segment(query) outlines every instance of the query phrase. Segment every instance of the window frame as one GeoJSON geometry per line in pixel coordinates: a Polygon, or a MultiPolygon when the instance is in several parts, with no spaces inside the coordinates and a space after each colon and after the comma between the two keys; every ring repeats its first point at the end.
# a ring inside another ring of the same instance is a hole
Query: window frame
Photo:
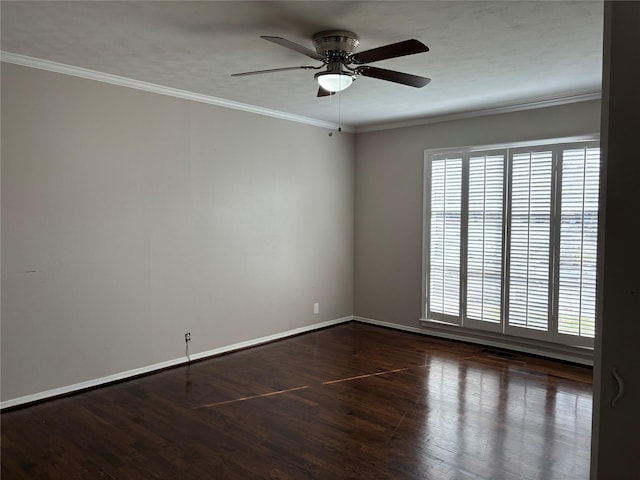
{"type": "Polygon", "coordinates": [[[467,299],[468,291],[468,270],[469,272],[468,261],[469,257],[467,248],[463,257],[464,265],[464,277],[462,280],[463,312],[462,323],[465,327],[479,330],[502,333],[502,325],[504,321],[504,312],[505,290],[504,273],[506,254],[505,244],[504,240],[506,232],[506,224],[507,220],[506,211],[508,151],[506,148],[479,149],[468,150],[468,160],[463,167],[463,192],[466,192],[466,201],[464,207],[464,213],[465,219],[463,222],[464,228],[461,250],[465,250],[464,245],[468,242],[469,236],[469,200],[470,178],[470,161],[475,155],[481,154],[486,157],[500,155],[501,153],[503,157],[502,188],[502,217],[501,234],[502,238],[501,259],[501,283],[500,287],[501,307],[500,322],[494,323],[472,318],[468,314],[468,303],[467,299]]]}
{"type": "MultiPolygon", "coordinates": [[[[559,332],[558,321],[559,266],[560,248],[562,170],[563,150],[600,148],[598,135],[546,140],[538,142],[524,142],[508,145],[496,145],[424,150],[423,191],[422,303],[421,320],[426,324],[442,324],[470,331],[485,331],[525,340],[542,341],[571,346],[593,348],[594,338],[559,332]],[[548,300],[547,331],[535,330],[509,324],[510,256],[511,252],[512,204],[513,156],[521,152],[552,151],[550,198],[548,300]],[[470,159],[474,154],[487,156],[504,151],[502,228],[501,313],[500,323],[495,323],[469,318],[467,301],[468,285],[469,194],[469,173],[470,159]],[[458,317],[429,311],[431,227],[431,165],[434,157],[462,158],[462,180],[460,234],[460,276],[459,280],[460,304],[458,317]]],[[[597,215],[597,226],[601,228],[602,205],[598,204],[597,215]]],[[[602,268],[598,260],[595,268],[602,268]]],[[[600,163],[600,176],[602,167],[600,163]]]]}
{"type": "MultiPolygon", "coordinates": [[[[597,257],[600,253],[599,242],[602,240],[600,236],[603,223],[602,218],[603,212],[601,203],[602,199],[600,189],[600,181],[602,173],[602,152],[600,151],[599,158],[600,162],[598,176],[598,190],[597,199],[598,203],[596,225],[597,225],[596,244],[596,256],[594,282],[594,337],[585,337],[559,332],[559,283],[554,290],[553,306],[554,338],[555,342],[569,345],[593,348],[595,336],[595,319],[598,308],[597,303],[596,289],[602,263],[597,257]]],[[[561,224],[562,217],[560,195],[562,184],[563,160],[562,151],[580,148],[588,149],[595,148],[601,150],[599,140],[593,140],[591,141],[557,144],[559,159],[557,163],[556,185],[557,191],[557,201],[555,214],[556,222],[556,234],[554,237],[554,268],[559,280],[560,260],[560,246],[561,224]]]]}
{"type": "MultiPolygon", "coordinates": [[[[430,277],[426,273],[426,269],[430,267],[430,262],[426,259],[431,257],[425,253],[431,252],[431,239],[427,232],[430,232],[431,222],[431,208],[423,210],[423,252],[422,256],[423,260],[423,298],[425,298],[431,287],[430,277]]],[[[461,326],[462,315],[455,316],[434,312],[430,314],[429,321],[450,325],[461,326]]],[[[444,156],[446,159],[450,153],[452,159],[456,159],[458,152],[454,150],[449,149],[445,150],[434,150],[430,151],[432,158],[436,156],[444,156]]],[[[432,164],[427,165],[425,159],[424,170],[424,181],[430,180],[432,175],[432,164]]],[[[428,194],[430,198],[431,190],[424,189],[423,194],[424,198],[423,205],[431,205],[431,198],[427,199],[428,194]]],[[[422,311],[422,317],[426,319],[426,304],[423,300],[422,311]]],[[[461,234],[460,241],[460,248],[462,250],[463,239],[461,234]]],[[[460,279],[462,279],[462,261],[460,267],[460,279]]],[[[462,252],[460,249],[459,256],[462,257],[462,252]]],[[[461,190],[464,191],[464,183],[461,190]]]]}
{"type": "Polygon", "coordinates": [[[528,147],[509,148],[508,159],[508,172],[507,177],[509,194],[507,194],[507,224],[505,240],[506,257],[504,275],[505,280],[504,333],[508,335],[540,340],[553,341],[554,326],[553,322],[554,314],[553,310],[555,285],[554,280],[555,271],[553,267],[554,263],[556,222],[555,207],[557,196],[557,179],[556,170],[558,158],[557,145],[542,144],[528,147]],[[512,244],[511,240],[513,212],[512,192],[513,184],[513,157],[521,153],[538,153],[541,152],[551,152],[551,173],[549,212],[548,256],[549,266],[547,272],[548,291],[547,296],[547,330],[543,331],[510,324],[509,319],[509,314],[511,286],[511,256],[512,244]]]}

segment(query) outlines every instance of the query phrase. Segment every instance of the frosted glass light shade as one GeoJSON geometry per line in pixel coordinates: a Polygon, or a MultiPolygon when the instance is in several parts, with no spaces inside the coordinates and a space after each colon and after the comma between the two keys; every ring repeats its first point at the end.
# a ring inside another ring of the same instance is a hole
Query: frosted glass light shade
{"type": "Polygon", "coordinates": [[[334,73],[336,72],[320,72],[315,75],[316,80],[323,89],[329,92],[339,92],[349,87],[354,82],[354,76],[344,72],[334,73]]]}

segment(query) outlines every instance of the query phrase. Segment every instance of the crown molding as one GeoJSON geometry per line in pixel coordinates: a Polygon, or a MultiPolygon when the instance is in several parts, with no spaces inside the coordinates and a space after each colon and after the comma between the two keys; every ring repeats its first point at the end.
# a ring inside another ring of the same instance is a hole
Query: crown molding
{"type": "Polygon", "coordinates": [[[486,116],[550,107],[601,99],[601,90],[582,92],[562,96],[531,99],[514,104],[493,107],[475,110],[465,111],[448,114],[429,116],[411,120],[371,125],[356,128],[356,133],[362,133],[399,128],[424,125],[428,124],[467,119],[486,116]]]}
{"type": "Polygon", "coordinates": [[[4,62],[83,78],[111,84],[223,107],[333,130],[340,129],[345,132],[352,133],[362,133],[431,124],[534,109],[550,107],[601,99],[601,90],[574,93],[563,96],[531,99],[513,104],[460,112],[430,116],[409,120],[376,124],[356,128],[256,106],[150,83],[97,71],[13,53],[0,50],[0,60],[4,62]]]}
{"type": "Polygon", "coordinates": [[[78,77],[139,90],[188,100],[247,112],[284,120],[335,130],[339,129],[353,134],[356,130],[350,127],[270,109],[219,98],[155,84],[93,70],[4,51],[0,51],[0,61],[4,62],[78,77]]]}

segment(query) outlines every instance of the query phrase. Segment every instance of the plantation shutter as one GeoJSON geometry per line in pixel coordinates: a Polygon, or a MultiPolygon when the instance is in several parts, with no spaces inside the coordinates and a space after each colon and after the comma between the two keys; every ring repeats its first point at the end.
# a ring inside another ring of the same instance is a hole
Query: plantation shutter
{"type": "Polygon", "coordinates": [[[550,307],[550,283],[551,253],[550,246],[552,215],[552,194],[553,150],[517,152],[511,155],[511,198],[509,238],[510,245],[508,279],[508,326],[547,332],[549,327],[550,307]]]}
{"type": "Polygon", "coordinates": [[[558,333],[584,337],[593,338],[595,332],[597,239],[600,161],[599,147],[562,150],[560,221],[559,269],[558,290],[558,333]]]}
{"type": "Polygon", "coordinates": [[[467,245],[466,317],[470,320],[490,323],[500,326],[502,318],[502,297],[504,194],[505,152],[491,154],[473,153],[469,159],[467,245]]]}
{"type": "Polygon", "coordinates": [[[430,164],[430,215],[428,303],[427,310],[430,317],[445,319],[449,317],[458,317],[460,312],[461,224],[462,189],[462,158],[449,158],[435,155],[430,164]]]}
{"type": "Polygon", "coordinates": [[[578,346],[592,347],[595,333],[597,256],[600,167],[599,145],[596,141],[567,144],[551,144],[526,147],[443,151],[428,153],[425,159],[425,223],[423,276],[425,283],[424,319],[468,328],[578,346]]]}

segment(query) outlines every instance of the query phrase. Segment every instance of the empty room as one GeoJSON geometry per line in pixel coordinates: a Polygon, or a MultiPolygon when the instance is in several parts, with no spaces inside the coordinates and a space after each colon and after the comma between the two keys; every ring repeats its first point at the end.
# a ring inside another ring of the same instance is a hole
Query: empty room
{"type": "Polygon", "coordinates": [[[640,122],[639,2],[578,1],[284,1],[2,1],[1,13],[1,478],[370,479],[639,479],[637,440],[640,436],[638,359],[639,239],[636,138],[640,122]]]}

